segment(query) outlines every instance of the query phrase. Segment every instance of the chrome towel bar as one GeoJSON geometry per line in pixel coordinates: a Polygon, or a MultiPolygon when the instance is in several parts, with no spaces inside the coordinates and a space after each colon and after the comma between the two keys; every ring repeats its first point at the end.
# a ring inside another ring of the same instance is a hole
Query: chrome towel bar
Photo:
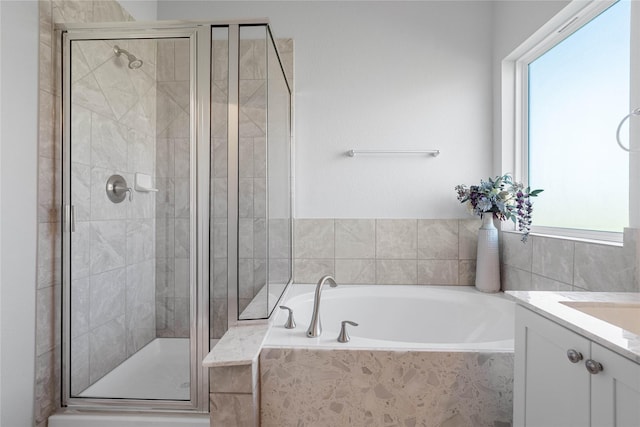
{"type": "Polygon", "coordinates": [[[352,149],[348,151],[347,150],[346,155],[350,157],[354,157],[358,154],[428,154],[432,156],[432,157],[436,157],[440,154],[440,150],[356,150],[352,149]]]}

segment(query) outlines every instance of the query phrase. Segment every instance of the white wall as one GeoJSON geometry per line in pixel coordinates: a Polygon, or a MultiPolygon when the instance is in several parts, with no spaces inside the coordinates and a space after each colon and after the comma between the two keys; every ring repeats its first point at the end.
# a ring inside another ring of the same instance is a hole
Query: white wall
{"type": "Polygon", "coordinates": [[[37,143],[38,39],[38,1],[0,1],[0,166],[0,305],[0,426],[28,426],[33,425],[35,344],[35,285],[36,279],[37,143]]]}
{"type": "Polygon", "coordinates": [[[493,48],[493,86],[494,113],[493,117],[494,127],[494,175],[508,172],[513,173],[514,156],[511,138],[507,138],[506,147],[501,146],[503,142],[502,133],[513,135],[513,129],[510,123],[502,123],[502,111],[501,107],[502,97],[508,91],[514,90],[508,85],[502,88],[502,60],[520,45],[562,9],[571,2],[567,0],[550,1],[528,0],[521,1],[497,1],[494,5],[493,48]]]}
{"type": "Polygon", "coordinates": [[[154,21],[158,19],[158,0],[118,0],[118,3],[138,21],[154,21]]]}
{"type": "Polygon", "coordinates": [[[295,44],[296,168],[295,216],[300,217],[348,217],[434,218],[465,217],[465,212],[455,199],[454,186],[459,183],[474,183],[491,173],[492,108],[491,43],[492,4],[487,2],[226,2],[160,1],[158,8],[159,19],[205,19],[218,20],[269,17],[276,37],[292,37],[295,44]],[[439,158],[385,156],[348,158],[343,153],[352,148],[371,149],[441,149],[439,158]]]}

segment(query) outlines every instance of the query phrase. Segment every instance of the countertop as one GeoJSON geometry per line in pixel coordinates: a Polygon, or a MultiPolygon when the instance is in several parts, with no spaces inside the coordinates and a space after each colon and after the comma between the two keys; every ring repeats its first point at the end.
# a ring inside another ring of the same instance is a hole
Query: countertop
{"type": "Polygon", "coordinates": [[[505,294],[511,297],[519,304],[619,354],[635,362],[640,364],[640,336],[624,329],[584,313],[561,303],[563,301],[592,302],[619,303],[640,303],[640,293],[622,292],[562,292],[540,291],[506,291],[505,294]]]}

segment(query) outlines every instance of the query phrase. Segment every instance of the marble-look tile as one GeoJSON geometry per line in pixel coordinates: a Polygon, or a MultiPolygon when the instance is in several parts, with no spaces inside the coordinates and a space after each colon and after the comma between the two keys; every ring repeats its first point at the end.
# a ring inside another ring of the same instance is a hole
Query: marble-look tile
{"type": "Polygon", "coordinates": [[[335,275],[335,262],[333,258],[329,259],[304,259],[296,258],[294,262],[294,281],[297,283],[317,283],[319,279],[326,275],[335,275]]]}
{"type": "Polygon", "coordinates": [[[337,282],[347,284],[372,284],[376,283],[375,277],[376,269],[376,265],[375,260],[369,259],[335,259],[335,277],[337,282]]]}
{"type": "Polygon", "coordinates": [[[71,396],[77,396],[90,385],[89,378],[90,377],[89,372],[90,366],[89,359],[90,355],[89,346],[89,333],[76,337],[71,340],[71,364],[73,368],[71,371],[71,396]]]}
{"type": "Polygon", "coordinates": [[[583,243],[575,242],[575,260],[573,284],[580,288],[592,291],[637,291],[635,280],[635,262],[632,254],[625,252],[623,248],[599,244],[583,243]]]}
{"type": "Polygon", "coordinates": [[[227,258],[217,258],[212,261],[213,270],[212,274],[211,293],[211,298],[226,299],[227,297],[227,262],[228,262],[227,258]]]}
{"type": "Polygon", "coordinates": [[[62,250],[61,241],[61,231],[59,223],[47,223],[38,223],[37,274],[37,288],[40,289],[61,284],[61,254],[62,250]]]}
{"type": "Polygon", "coordinates": [[[209,368],[223,366],[234,366],[251,364],[258,361],[258,357],[269,328],[269,324],[254,324],[243,326],[231,327],[224,336],[204,359],[202,366],[209,368]]]}
{"type": "Polygon", "coordinates": [[[72,338],[87,334],[90,328],[90,281],[89,277],[79,278],[71,281],[71,325],[70,329],[72,338]]]}
{"type": "Polygon", "coordinates": [[[418,279],[418,284],[437,285],[458,285],[459,275],[458,266],[459,260],[418,260],[417,269],[418,279]]]}
{"type": "Polygon", "coordinates": [[[175,218],[184,218],[188,219],[190,216],[190,184],[188,178],[176,178],[174,183],[175,187],[175,218]]]}
{"type": "Polygon", "coordinates": [[[127,265],[138,263],[155,258],[155,219],[144,219],[140,220],[126,220],[126,261],[127,265]]]}
{"type": "Polygon", "coordinates": [[[115,170],[125,170],[128,165],[127,159],[128,145],[128,140],[127,129],[120,125],[115,121],[94,113],[92,114],[91,133],[91,154],[92,166],[115,170]]]}
{"type": "Polygon", "coordinates": [[[91,255],[91,273],[95,274],[125,266],[126,254],[126,223],[122,221],[91,221],[90,237],[91,241],[90,247],[91,255]]]}
{"type": "Polygon", "coordinates": [[[157,218],[175,218],[175,185],[174,178],[156,178],[156,186],[158,191],[155,195],[155,214],[157,218]]]}
{"type": "Polygon", "coordinates": [[[529,290],[536,291],[572,291],[573,289],[572,285],[558,281],[550,279],[546,277],[535,274],[532,274],[531,289],[529,290]]]}
{"type": "Polygon", "coordinates": [[[247,259],[248,258],[253,258],[254,230],[254,220],[251,218],[239,218],[238,225],[238,257],[247,259]]]}
{"type": "Polygon", "coordinates": [[[211,144],[212,148],[211,152],[212,160],[211,160],[213,175],[216,178],[227,178],[228,160],[226,132],[226,127],[224,133],[221,137],[212,138],[211,144]]]}
{"type": "Polygon", "coordinates": [[[253,216],[256,218],[265,218],[267,215],[266,208],[267,210],[267,196],[266,187],[267,183],[265,178],[253,178],[253,216]]]}
{"type": "Polygon", "coordinates": [[[80,163],[86,165],[91,165],[91,118],[92,114],[91,111],[78,105],[74,105],[71,111],[71,161],[74,163],[80,163]]]}
{"type": "Polygon", "coordinates": [[[257,178],[262,176],[262,178],[266,177],[266,155],[267,149],[266,138],[262,137],[254,137],[253,140],[254,144],[253,151],[253,176],[257,178]]]}
{"type": "Polygon", "coordinates": [[[558,281],[571,284],[573,280],[574,254],[574,242],[562,239],[533,236],[532,241],[533,251],[532,272],[539,275],[558,281]]]}
{"type": "Polygon", "coordinates": [[[175,219],[158,219],[156,221],[156,258],[173,258],[175,253],[175,219]]]}
{"type": "Polygon", "coordinates": [[[476,260],[459,260],[458,265],[459,274],[458,285],[464,285],[471,286],[475,285],[476,267],[476,260]]]}
{"type": "Polygon", "coordinates": [[[92,72],[81,79],[73,83],[71,90],[72,105],[78,105],[106,117],[115,119],[115,116],[106,98],[92,72]]]}
{"type": "Polygon", "coordinates": [[[292,425],[344,426],[348,425],[403,426],[487,426],[510,425],[512,421],[513,375],[513,353],[422,352],[412,351],[322,351],[306,349],[286,349],[264,348],[260,357],[261,375],[261,425],[268,427],[292,425]]]}
{"type": "Polygon", "coordinates": [[[521,234],[515,233],[503,232],[501,235],[501,246],[500,250],[502,257],[502,262],[505,264],[522,270],[531,271],[532,267],[534,241],[538,238],[534,236],[525,243],[521,242],[521,234]]]}
{"type": "Polygon", "coordinates": [[[253,259],[240,259],[238,262],[238,292],[239,298],[251,299],[255,296],[254,291],[254,266],[253,259]]]}
{"type": "Polygon", "coordinates": [[[462,260],[465,259],[476,259],[477,249],[477,240],[478,230],[481,225],[481,219],[467,219],[465,220],[459,220],[458,230],[459,236],[459,253],[458,258],[462,260]]]}
{"type": "Polygon", "coordinates": [[[126,359],[126,343],[125,316],[122,315],[93,330],[90,334],[90,383],[93,383],[110,371],[126,359]]]}
{"type": "Polygon", "coordinates": [[[376,248],[376,221],[373,219],[335,219],[335,257],[345,259],[371,259],[375,258],[376,248]]]}
{"type": "Polygon", "coordinates": [[[93,1],[93,15],[92,22],[111,22],[115,21],[119,22],[124,21],[130,21],[134,20],[118,2],[100,1],[93,1]]]}
{"type": "Polygon", "coordinates": [[[295,246],[294,254],[296,258],[333,258],[335,253],[334,234],[334,219],[299,219],[294,222],[295,234],[294,242],[295,246]]]}
{"type": "Polygon", "coordinates": [[[39,102],[38,106],[39,112],[38,137],[38,153],[40,157],[53,158],[60,158],[59,151],[56,142],[56,129],[57,123],[56,119],[58,108],[57,108],[59,99],[58,97],[40,88],[39,93],[39,102]]]}
{"type": "Polygon", "coordinates": [[[175,260],[172,256],[171,258],[155,258],[155,294],[157,298],[175,297],[175,260]]]}
{"type": "Polygon", "coordinates": [[[39,157],[38,196],[38,222],[59,222],[58,209],[61,199],[61,173],[59,165],[59,161],[51,158],[39,157]]]}
{"type": "Polygon", "coordinates": [[[105,62],[93,71],[93,73],[104,95],[114,114],[116,119],[120,119],[135,105],[139,98],[136,89],[127,72],[128,69],[126,61],[115,57],[105,62]]]}
{"type": "MultiPolygon", "coordinates": [[[[252,218],[254,214],[254,197],[253,186],[254,182],[253,178],[239,178],[239,187],[238,192],[239,198],[238,202],[239,216],[241,218],[252,218]]],[[[227,179],[217,179],[213,181],[223,181],[226,185],[227,179]]],[[[226,198],[226,186],[224,192],[226,198]]],[[[224,205],[226,209],[226,200],[224,205]]]]}
{"type": "Polygon", "coordinates": [[[158,337],[174,337],[174,320],[175,298],[156,298],[156,333],[158,337]]]}
{"type": "Polygon", "coordinates": [[[175,81],[175,72],[174,65],[175,61],[174,56],[174,41],[170,39],[158,40],[157,47],[157,79],[159,82],[164,81],[175,81]]]}
{"type": "Polygon", "coordinates": [[[36,424],[44,421],[45,425],[48,416],[59,408],[60,396],[60,376],[61,356],[61,348],[58,346],[53,349],[36,357],[36,365],[34,391],[34,416],[36,424]]]}
{"type": "Polygon", "coordinates": [[[501,270],[501,286],[502,290],[527,290],[531,289],[532,283],[532,275],[530,271],[523,270],[503,264],[501,270]]]}
{"type": "MultiPolygon", "coordinates": [[[[269,261],[269,283],[276,284],[284,284],[288,283],[291,278],[291,268],[292,264],[290,259],[286,258],[282,259],[277,258],[275,259],[271,258],[269,261]]],[[[257,270],[255,267],[256,263],[254,261],[254,278],[257,270]]],[[[255,293],[258,287],[254,285],[254,291],[255,293]]]]}
{"type": "Polygon", "coordinates": [[[92,331],[96,328],[125,314],[126,268],[120,268],[103,273],[91,276],[90,281],[90,293],[89,297],[90,311],[90,328],[92,331]]]}
{"type": "Polygon", "coordinates": [[[292,246],[291,235],[291,220],[288,218],[271,218],[268,220],[269,226],[269,254],[270,258],[289,258],[291,253],[292,246]]]}
{"type": "Polygon", "coordinates": [[[215,259],[222,258],[227,259],[227,222],[226,218],[222,219],[214,218],[212,222],[212,240],[211,244],[213,256],[215,259]]]}
{"type": "Polygon", "coordinates": [[[189,337],[190,333],[190,311],[189,298],[176,298],[174,308],[175,309],[174,316],[174,331],[175,337],[189,337]]]}
{"type": "Polygon", "coordinates": [[[170,81],[165,82],[158,82],[158,89],[164,92],[180,106],[184,111],[188,113],[190,105],[190,100],[189,81],[170,81]]]}
{"type": "Polygon", "coordinates": [[[187,138],[173,138],[174,148],[174,159],[175,177],[188,179],[190,176],[190,140],[187,138]]]}
{"type": "MultiPolygon", "coordinates": [[[[90,166],[78,163],[72,163],[71,170],[71,202],[74,207],[75,219],[77,221],[87,221],[91,220],[91,170],[90,166]]],[[[39,197],[39,200],[45,200],[49,198],[49,196],[45,197],[39,197]]],[[[41,186],[41,189],[50,192],[50,188],[45,190],[41,186]]]]}
{"type": "Polygon", "coordinates": [[[59,315],[61,308],[61,286],[53,286],[36,290],[36,305],[37,311],[36,334],[36,357],[50,351],[55,347],[60,345],[60,327],[61,319],[59,315]]]}
{"type": "Polygon", "coordinates": [[[159,124],[163,124],[163,122],[157,122],[156,115],[157,110],[154,107],[156,96],[155,90],[152,88],[143,96],[119,119],[119,123],[128,128],[134,129],[151,137],[155,136],[158,133],[157,130],[159,124]]]}
{"type": "Polygon", "coordinates": [[[417,236],[418,254],[418,259],[434,259],[457,260],[459,251],[458,248],[458,220],[426,220],[420,219],[418,222],[417,236]]]}
{"type": "Polygon", "coordinates": [[[188,298],[189,294],[190,284],[189,259],[177,258],[175,260],[175,298],[188,298]]]}
{"type": "Polygon", "coordinates": [[[155,260],[149,260],[137,264],[131,265],[126,268],[126,307],[128,315],[139,306],[151,303],[155,303],[156,293],[155,266],[155,260]]]}
{"type": "Polygon", "coordinates": [[[176,218],[175,223],[175,258],[189,258],[190,248],[190,225],[189,227],[190,222],[189,219],[176,218]]]}
{"type": "MultiPolygon", "coordinates": [[[[213,218],[227,218],[228,211],[227,198],[227,178],[214,178],[212,181],[212,205],[211,207],[213,218]]],[[[252,216],[253,212],[253,193],[251,190],[251,197],[248,201],[242,197],[247,193],[241,190],[239,202],[239,217],[243,218],[252,216]],[[244,203],[246,202],[250,202],[250,208],[244,203]]]]}
{"type": "Polygon", "coordinates": [[[211,425],[215,426],[236,427],[251,427],[259,425],[259,420],[255,413],[253,396],[250,394],[210,393],[211,408],[211,425]]]}
{"type": "Polygon", "coordinates": [[[210,334],[213,339],[221,339],[227,330],[228,320],[228,302],[226,298],[223,299],[215,298],[211,300],[210,329],[210,334]]]}
{"type": "Polygon", "coordinates": [[[211,135],[215,138],[225,138],[228,131],[227,113],[228,115],[228,94],[227,81],[223,82],[212,82],[212,92],[211,115],[211,135]]]}
{"type": "Polygon", "coordinates": [[[376,284],[403,284],[408,285],[417,284],[417,260],[394,260],[376,259],[376,284]]]}
{"type": "Polygon", "coordinates": [[[171,139],[167,138],[158,138],[156,140],[156,167],[155,174],[156,178],[168,178],[174,176],[174,145],[171,139]]]}
{"type": "MultiPolygon", "coordinates": [[[[263,34],[258,35],[252,35],[256,38],[248,39],[242,39],[240,42],[240,79],[253,79],[262,80],[266,79],[266,52],[265,39],[263,34]]],[[[244,32],[253,31],[250,29],[243,31],[242,38],[244,37],[244,32]]]]}
{"type": "Polygon", "coordinates": [[[128,146],[127,170],[132,172],[143,173],[153,176],[156,170],[155,163],[156,154],[155,151],[155,138],[138,130],[129,129],[127,134],[128,146]]]}
{"type": "Polygon", "coordinates": [[[257,368],[257,364],[253,365],[247,364],[248,365],[214,367],[209,369],[209,374],[211,390],[217,393],[244,393],[251,394],[256,384],[258,377],[257,368]]]}
{"type": "Polygon", "coordinates": [[[253,154],[254,142],[253,138],[240,138],[238,145],[238,165],[239,167],[238,172],[240,178],[253,178],[253,171],[254,167],[253,160],[253,154]]]}
{"type": "Polygon", "coordinates": [[[376,257],[379,259],[417,259],[417,220],[409,219],[378,219],[376,222],[376,257]]]}
{"type": "MultiPolygon", "coordinates": [[[[127,211],[127,218],[132,219],[150,219],[156,217],[156,211],[157,205],[155,192],[140,192],[134,190],[133,200],[125,200],[127,211]]],[[[124,178],[133,185],[135,178],[134,174],[125,174],[124,178]]]]}

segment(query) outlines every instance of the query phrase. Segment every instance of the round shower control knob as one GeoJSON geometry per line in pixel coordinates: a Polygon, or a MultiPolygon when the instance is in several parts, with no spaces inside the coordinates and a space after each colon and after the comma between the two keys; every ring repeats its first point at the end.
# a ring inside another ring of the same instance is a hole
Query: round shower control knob
{"type": "Polygon", "coordinates": [[[573,363],[577,363],[583,360],[583,356],[581,353],[574,349],[569,349],[567,352],[567,356],[570,362],[573,363]]]}
{"type": "Polygon", "coordinates": [[[602,371],[603,371],[603,367],[601,363],[593,360],[589,359],[585,361],[585,366],[587,370],[590,374],[597,374],[602,371]]]}

